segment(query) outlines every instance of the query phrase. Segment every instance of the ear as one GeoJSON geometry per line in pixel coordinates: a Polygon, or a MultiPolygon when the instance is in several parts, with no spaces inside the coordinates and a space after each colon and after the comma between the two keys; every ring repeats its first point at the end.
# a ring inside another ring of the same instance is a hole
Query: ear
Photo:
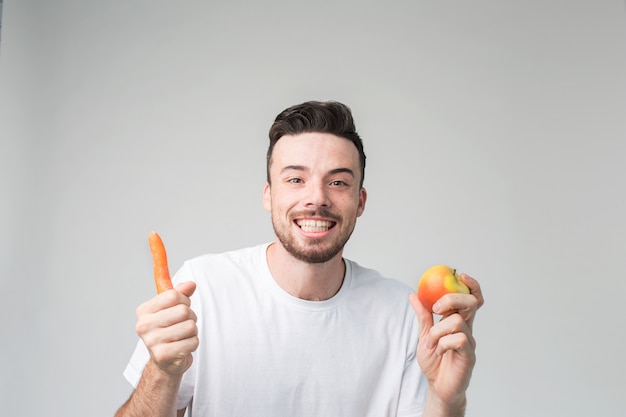
{"type": "Polygon", "coordinates": [[[266,211],[271,211],[271,188],[269,183],[266,183],[263,190],[263,206],[266,211]]]}
{"type": "Polygon", "coordinates": [[[359,201],[357,209],[357,217],[360,217],[363,213],[364,211],[367,198],[367,193],[365,188],[361,187],[360,191],[359,192],[359,201]]]}

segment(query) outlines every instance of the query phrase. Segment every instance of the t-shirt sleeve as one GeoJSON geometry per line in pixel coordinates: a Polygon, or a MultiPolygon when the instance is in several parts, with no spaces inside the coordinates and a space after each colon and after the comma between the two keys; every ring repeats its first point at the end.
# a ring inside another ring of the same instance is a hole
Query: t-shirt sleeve
{"type": "MultiPolygon", "coordinates": [[[[139,340],[132,355],[130,360],[123,373],[124,376],[131,385],[136,388],[141,378],[144,369],[149,359],[149,353],[145,345],[142,340],[139,340]]],[[[190,404],[193,397],[195,368],[192,363],[192,366],[185,373],[182,380],[177,402],[177,409],[181,409],[185,408],[190,404]]]]}
{"type": "Polygon", "coordinates": [[[126,379],[132,386],[136,388],[138,384],[146,364],[149,359],[149,353],[147,349],[142,340],[139,340],[131,357],[131,358],[124,371],[123,374],[126,379]]]}
{"type": "Polygon", "coordinates": [[[412,315],[409,341],[407,345],[407,358],[403,374],[400,392],[397,417],[420,417],[423,415],[427,391],[427,381],[418,363],[416,356],[416,349],[418,340],[419,328],[414,312],[410,309],[412,315]]]}

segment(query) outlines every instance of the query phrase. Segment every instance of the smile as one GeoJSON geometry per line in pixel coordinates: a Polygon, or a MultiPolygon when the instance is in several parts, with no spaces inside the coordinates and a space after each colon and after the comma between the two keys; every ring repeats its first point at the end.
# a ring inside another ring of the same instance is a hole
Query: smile
{"type": "Polygon", "coordinates": [[[305,232],[323,232],[327,231],[337,223],[331,221],[317,220],[311,220],[307,219],[305,220],[296,220],[296,224],[305,232]]]}

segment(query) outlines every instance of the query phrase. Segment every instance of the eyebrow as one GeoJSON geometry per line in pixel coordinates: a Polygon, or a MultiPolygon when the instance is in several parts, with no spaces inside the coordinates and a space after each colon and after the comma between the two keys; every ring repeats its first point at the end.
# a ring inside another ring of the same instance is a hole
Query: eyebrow
{"type": "MultiPolygon", "coordinates": [[[[355,178],[355,174],[353,170],[349,168],[336,168],[329,171],[328,174],[333,175],[341,173],[345,173],[348,174],[354,178],[355,178]]],[[[300,165],[287,165],[289,166],[285,166],[281,171],[281,174],[285,172],[290,170],[301,171],[305,172],[309,170],[307,167],[300,165]]]]}
{"type": "Polygon", "coordinates": [[[330,171],[329,174],[333,175],[336,174],[342,173],[346,173],[353,177],[354,179],[355,175],[354,172],[352,169],[346,168],[338,168],[330,171]]]}
{"type": "Polygon", "coordinates": [[[306,171],[307,169],[306,167],[299,165],[289,165],[282,168],[282,170],[280,172],[281,174],[285,172],[286,171],[292,170],[301,171],[306,171]]]}

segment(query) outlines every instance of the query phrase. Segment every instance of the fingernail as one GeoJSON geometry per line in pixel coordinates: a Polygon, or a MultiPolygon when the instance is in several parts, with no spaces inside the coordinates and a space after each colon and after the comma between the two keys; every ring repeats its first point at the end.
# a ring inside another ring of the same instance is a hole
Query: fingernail
{"type": "Polygon", "coordinates": [[[433,306],[433,312],[435,313],[439,313],[439,312],[441,308],[441,306],[439,302],[436,302],[433,306]]]}

